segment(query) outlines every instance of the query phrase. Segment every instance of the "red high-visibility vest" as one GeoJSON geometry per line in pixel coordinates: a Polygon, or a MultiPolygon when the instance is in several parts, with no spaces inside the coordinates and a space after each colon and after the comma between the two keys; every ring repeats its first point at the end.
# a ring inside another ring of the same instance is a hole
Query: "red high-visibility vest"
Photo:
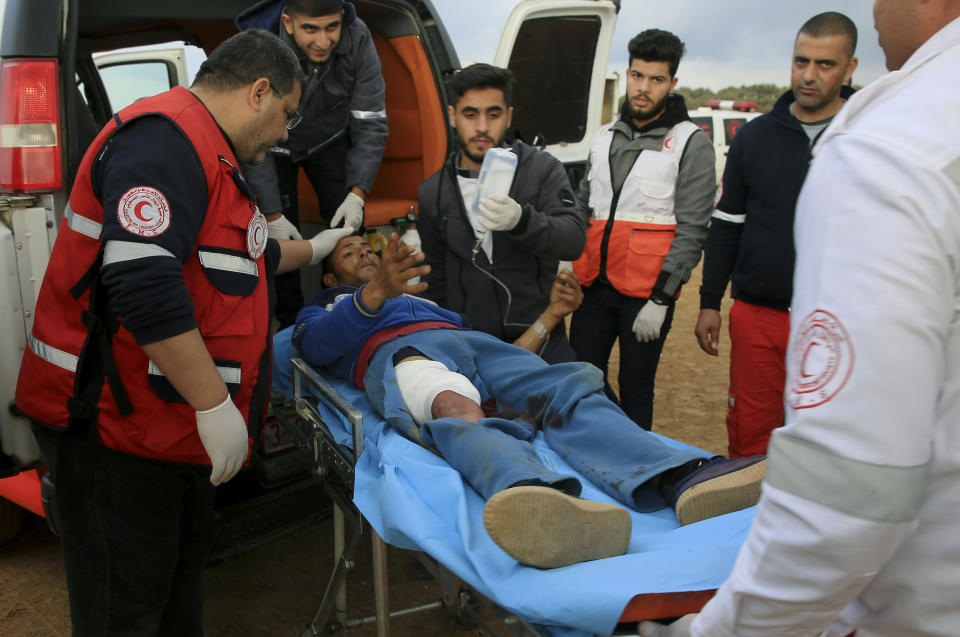
{"type": "Polygon", "coordinates": [[[239,183],[238,163],[227,140],[206,107],[187,89],[175,88],[160,95],[138,101],[120,112],[97,136],[82,161],[39,294],[33,328],[24,354],[16,392],[15,404],[33,420],[54,428],[65,428],[77,420],[94,418],[103,446],[146,458],[204,464],[211,463],[197,434],[195,410],[184,401],[119,320],[118,328],[91,304],[91,296],[105,293],[85,282],[98,279],[102,249],[103,208],[93,189],[92,171],[100,150],[120,124],[148,114],[162,114],[180,128],[193,146],[203,168],[208,194],[206,215],[190,257],[183,264],[183,276],[193,302],[198,329],[235,402],[253,433],[261,426],[269,394],[271,341],[268,278],[262,249],[267,237],[255,236],[257,249],[248,248],[248,234],[267,230],[255,222],[255,204],[239,183]],[[101,337],[105,328],[113,332],[111,350],[117,373],[129,403],[114,395],[118,388],[108,374],[95,404],[83,404],[75,386],[79,371],[87,369],[88,360],[105,360],[101,337]]]}

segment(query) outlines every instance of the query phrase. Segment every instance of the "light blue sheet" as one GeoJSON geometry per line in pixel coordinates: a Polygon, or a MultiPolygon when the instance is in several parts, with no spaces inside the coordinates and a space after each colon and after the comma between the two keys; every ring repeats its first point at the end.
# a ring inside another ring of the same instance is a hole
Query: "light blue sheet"
{"type": "MultiPolygon", "coordinates": [[[[520,565],[496,546],[485,531],[482,520],[483,499],[443,459],[397,433],[370,408],[363,393],[343,380],[326,378],[363,413],[366,448],[357,465],[354,502],[373,527],[390,545],[426,552],[492,601],[521,615],[530,622],[548,627],[552,635],[611,634],[628,601],[637,594],[695,591],[717,588],[728,576],[755,512],[752,508],[680,528],[672,509],[644,514],[632,512],[633,528],[628,555],[546,571],[520,565]]],[[[535,445],[542,458],[559,472],[577,474],[548,447],[539,433],[535,445]]],[[[338,413],[320,404],[327,423],[341,423],[340,428],[331,424],[331,430],[341,443],[352,447],[352,438],[338,413]]],[[[581,477],[584,498],[618,504],[581,477]]],[[[685,445],[663,437],[669,445],[685,445]]]]}

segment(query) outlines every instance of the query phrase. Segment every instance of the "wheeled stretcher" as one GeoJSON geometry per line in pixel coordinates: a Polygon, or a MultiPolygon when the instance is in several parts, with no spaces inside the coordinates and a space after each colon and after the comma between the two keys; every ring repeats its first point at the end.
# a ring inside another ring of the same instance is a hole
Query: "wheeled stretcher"
{"type": "MultiPolygon", "coordinates": [[[[325,376],[297,357],[291,361],[293,397],[287,409],[274,407],[281,422],[313,456],[314,470],[325,478],[325,487],[335,504],[335,567],[315,616],[303,632],[304,637],[338,632],[345,634],[351,626],[376,621],[378,636],[389,634],[389,617],[445,606],[479,621],[490,634],[498,634],[476,611],[483,604],[504,620],[503,624],[515,635],[612,635],[620,623],[674,617],[699,610],[728,575],[754,515],[752,508],[680,528],[671,509],[642,514],[631,511],[633,528],[628,554],[547,571],[520,565],[495,545],[484,529],[482,519],[483,500],[444,459],[402,436],[371,409],[363,393],[345,381],[325,376]],[[392,611],[388,608],[386,544],[424,553],[421,560],[441,584],[444,598],[433,603],[392,611]],[[371,528],[375,614],[369,617],[348,618],[343,585],[366,523],[371,528]]],[[[538,437],[534,444],[542,458],[562,472],[577,474],[538,437]]],[[[584,479],[582,498],[614,502],[584,479]]],[[[684,444],[664,438],[668,444],[684,444]]]]}

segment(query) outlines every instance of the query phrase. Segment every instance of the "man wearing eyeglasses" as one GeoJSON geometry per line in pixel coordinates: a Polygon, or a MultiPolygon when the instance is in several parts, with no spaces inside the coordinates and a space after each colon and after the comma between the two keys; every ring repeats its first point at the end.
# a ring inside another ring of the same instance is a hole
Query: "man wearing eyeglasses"
{"type": "Polygon", "coordinates": [[[215,486],[231,480],[244,464],[265,416],[270,364],[270,273],[321,260],[347,229],[327,230],[312,241],[268,240],[267,224],[237,166],[259,161],[287,135],[286,127],[299,101],[303,79],[297,59],[277,37],[260,29],[234,35],[210,53],[189,89],[181,87],[138,101],[113,116],[83,157],[44,277],[17,387],[15,408],[28,416],[57,489],[50,505],[62,541],[74,636],[161,635],[202,636],[203,571],[212,527],[215,486]]]}
{"type": "MultiPolygon", "coordinates": [[[[243,166],[243,173],[250,183],[269,222],[270,236],[279,239],[300,239],[297,186],[301,167],[318,196],[320,214],[334,227],[342,225],[356,230],[362,225],[364,200],[372,185],[382,158],[388,132],[385,104],[385,87],[380,64],[369,29],[357,16],[354,4],[340,0],[262,0],[236,18],[240,29],[259,27],[278,34],[296,54],[307,77],[298,111],[289,121],[289,140],[273,149],[261,166],[243,166]]],[[[277,278],[277,318],[282,326],[290,325],[303,304],[299,272],[293,271],[277,278]]]]}

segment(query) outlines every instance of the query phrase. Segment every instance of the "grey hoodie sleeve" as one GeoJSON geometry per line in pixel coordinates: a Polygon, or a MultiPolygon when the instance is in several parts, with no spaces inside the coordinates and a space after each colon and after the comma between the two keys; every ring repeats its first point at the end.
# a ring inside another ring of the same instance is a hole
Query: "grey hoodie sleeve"
{"type": "Polygon", "coordinates": [[[263,162],[257,165],[249,164],[241,164],[241,171],[257,198],[260,211],[265,215],[283,211],[279,182],[273,157],[269,152],[263,162]]]}
{"type": "Polygon", "coordinates": [[[715,156],[712,143],[705,133],[696,132],[689,138],[681,160],[676,189],[675,208],[677,227],[671,247],[654,288],[654,295],[665,300],[671,299],[688,280],[694,267],[698,264],[707,235],[716,191],[715,156]]]}
{"type": "Polygon", "coordinates": [[[385,105],[385,85],[381,70],[381,64],[369,32],[365,30],[356,37],[355,63],[356,67],[355,82],[349,101],[350,117],[348,126],[351,143],[346,159],[346,188],[359,187],[368,195],[381,163],[388,133],[388,126],[385,105]]]}

